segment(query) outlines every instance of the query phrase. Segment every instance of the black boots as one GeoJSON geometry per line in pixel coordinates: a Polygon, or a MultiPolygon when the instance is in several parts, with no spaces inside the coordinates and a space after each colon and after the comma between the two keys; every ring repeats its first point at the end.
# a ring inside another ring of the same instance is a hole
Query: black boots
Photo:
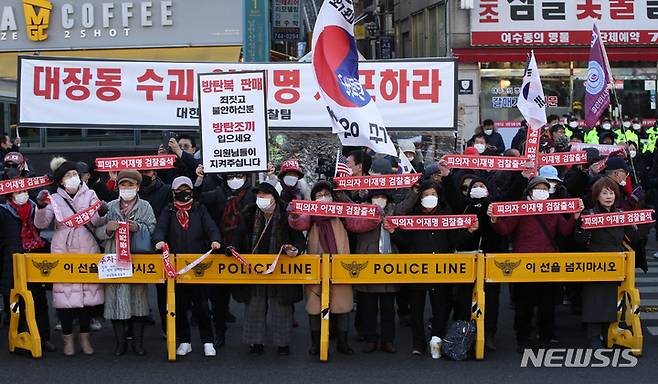
{"type": "Polygon", "coordinates": [[[133,338],[132,348],[133,352],[139,356],[145,356],[146,352],[143,347],[144,325],[144,321],[141,319],[137,319],[135,318],[130,321],[132,324],[133,335],[134,339],[133,338]]]}
{"type": "Polygon", "coordinates": [[[311,338],[311,346],[309,350],[309,355],[315,356],[319,355],[320,351],[320,339],[321,331],[320,333],[321,322],[320,315],[309,315],[309,323],[311,338]]]}
{"type": "Polygon", "coordinates": [[[124,320],[112,320],[112,324],[114,332],[116,346],[114,352],[113,351],[114,356],[120,356],[126,353],[127,349],[126,332],[126,325],[124,320]]]}
{"type": "Polygon", "coordinates": [[[356,352],[349,346],[348,341],[349,315],[351,314],[347,313],[343,314],[334,315],[336,319],[336,327],[337,333],[336,337],[337,341],[337,352],[348,355],[352,355],[356,352]]]}

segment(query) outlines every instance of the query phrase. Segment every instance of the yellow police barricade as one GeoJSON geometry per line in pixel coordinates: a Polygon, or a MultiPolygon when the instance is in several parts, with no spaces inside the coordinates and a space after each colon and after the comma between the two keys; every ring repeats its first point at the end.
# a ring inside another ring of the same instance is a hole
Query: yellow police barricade
{"type": "Polygon", "coordinates": [[[99,279],[97,264],[103,255],[99,254],[13,254],[14,288],[10,291],[11,315],[9,333],[9,349],[11,353],[17,348],[29,350],[34,358],[42,357],[41,340],[36,323],[33,297],[27,287],[27,283],[128,283],[151,284],[164,282],[163,267],[161,255],[157,254],[132,255],[133,263],[133,276],[129,278],[105,279],[99,279]],[[27,330],[18,331],[20,313],[18,309],[19,300],[24,301],[24,317],[27,323],[27,330]]]}
{"type": "Polygon", "coordinates": [[[608,330],[608,347],[619,345],[632,349],[635,355],[641,355],[642,351],[643,338],[639,315],[640,299],[639,291],[635,287],[635,253],[630,249],[626,252],[572,253],[540,253],[534,254],[526,253],[486,254],[486,283],[554,282],[591,282],[600,281],[621,282],[618,289],[617,310],[617,321],[611,324],[608,330]]]}
{"type": "MultiPolygon", "coordinates": [[[[417,284],[438,283],[474,283],[471,311],[471,318],[475,321],[477,330],[476,341],[476,359],[480,360],[484,358],[484,310],[485,306],[484,287],[484,255],[479,253],[457,253],[453,254],[370,254],[332,255],[331,284],[402,284],[413,283],[417,284]]],[[[323,287],[323,295],[328,291],[323,287]]]]}
{"type": "MultiPolygon", "coordinates": [[[[323,313],[329,309],[329,300],[328,289],[330,273],[330,262],[329,255],[303,255],[295,257],[281,256],[273,272],[267,275],[263,274],[272,264],[274,255],[241,255],[251,265],[251,269],[241,263],[235,258],[217,254],[213,254],[186,273],[176,277],[176,284],[294,284],[302,285],[307,284],[322,284],[323,289],[322,302],[323,313]]],[[[168,319],[167,324],[167,350],[168,359],[173,362],[176,358],[175,309],[175,300],[173,279],[169,279],[167,302],[168,319]]],[[[328,342],[329,330],[327,322],[322,322],[321,329],[321,345],[320,360],[325,362],[328,358],[328,342]]],[[[199,256],[195,254],[176,254],[176,269],[180,270],[195,261],[199,256]]]]}

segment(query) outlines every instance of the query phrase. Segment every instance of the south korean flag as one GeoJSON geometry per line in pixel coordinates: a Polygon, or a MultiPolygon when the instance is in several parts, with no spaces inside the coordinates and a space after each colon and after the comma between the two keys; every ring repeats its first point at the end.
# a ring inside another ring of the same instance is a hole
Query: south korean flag
{"type": "Polygon", "coordinates": [[[541,82],[538,69],[533,51],[529,59],[525,70],[521,92],[518,98],[517,106],[520,111],[528,123],[532,127],[541,127],[547,123],[546,113],[545,109],[546,105],[546,101],[541,82]]]}

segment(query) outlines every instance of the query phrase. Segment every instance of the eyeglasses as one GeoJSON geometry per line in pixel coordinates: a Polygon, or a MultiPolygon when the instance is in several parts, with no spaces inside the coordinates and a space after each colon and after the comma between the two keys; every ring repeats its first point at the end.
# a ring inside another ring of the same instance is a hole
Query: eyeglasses
{"type": "Polygon", "coordinates": [[[180,148],[185,150],[190,149],[193,147],[189,144],[184,144],[179,146],[181,147],[180,148]]]}

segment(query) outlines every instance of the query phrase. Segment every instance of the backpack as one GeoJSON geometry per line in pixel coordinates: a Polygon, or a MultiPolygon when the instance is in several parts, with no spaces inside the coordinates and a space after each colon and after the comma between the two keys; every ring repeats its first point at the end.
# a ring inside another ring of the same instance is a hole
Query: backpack
{"type": "Polygon", "coordinates": [[[466,360],[474,343],[476,335],[476,327],[474,321],[457,320],[449,328],[444,339],[442,340],[441,349],[441,355],[456,361],[466,360]]]}

